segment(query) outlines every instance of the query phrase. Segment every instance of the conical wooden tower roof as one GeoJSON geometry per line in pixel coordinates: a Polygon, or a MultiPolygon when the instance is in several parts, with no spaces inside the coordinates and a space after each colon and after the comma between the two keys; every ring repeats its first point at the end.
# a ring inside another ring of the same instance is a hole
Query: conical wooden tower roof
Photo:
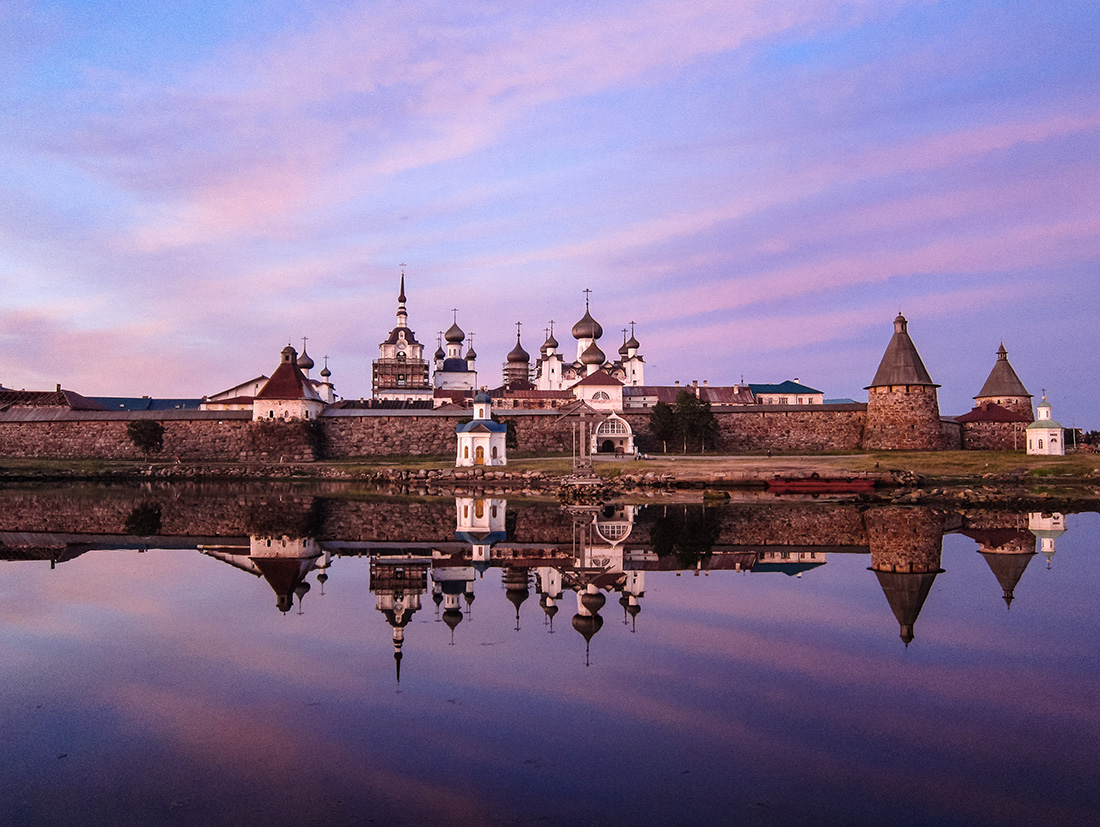
{"type": "Polygon", "coordinates": [[[910,385],[926,385],[939,388],[931,379],[907,331],[907,320],[899,313],[894,322],[895,332],[889,343],[871,384],[868,388],[883,386],[910,385]]]}
{"type": "Polygon", "coordinates": [[[991,372],[975,399],[990,397],[1032,397],[1023,384],[1007,359],[1007,352],[1002,341],[997,353],[997,359],[991,372]]]}

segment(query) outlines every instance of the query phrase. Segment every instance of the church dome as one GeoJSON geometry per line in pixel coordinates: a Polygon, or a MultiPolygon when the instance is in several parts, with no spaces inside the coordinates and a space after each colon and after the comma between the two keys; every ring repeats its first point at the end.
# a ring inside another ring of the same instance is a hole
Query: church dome
{"type": "Polygon", "coordinates": [[[491,398],[489,394],[485,391],[481,391],[474,397],[473,402],[480,404],[491,403],[491,398]]]}
{"type": "Polygon", "coordinates": [[[455,323],[445,332],[445,340],[449,343],[461,343],[465,337],[464,331],[455,323]]]}
{"type": "Polygon", "coordinates": [[[331,376],[331,372],[327,366],[327,365],[321,370],[320,374],[323,378],[327,379],[331,376]]]}
{"type": "Polygon", "coordinates": [[[602,592],[586,592],[581,595],[580,601],[586,610],[594,614],[598,612],[605,605],[606,599],[602,592]]]}
{"type": "Polygon", "coordinates": [[[315,363],[304,349],[301,355],[297,360],[297,366],[301,369],[305,371],[311,370],[315,365],[315,363]]]}
{"type": "Polygon", "coordinates": [[[586,307],[585,315],[572,327],[572,334],[575,339],[591,338],[596,339],[600,338],[603,334],[602,326],[592,317],[588,309],[586,307]]]}
{"type": "Polygon", "coordinates": [[[606,360],[606,356],[602,350],[594,342],[581,354],[581,362],[585,365],[595,364],[596,365],[602,365],[606,360]]]}
{"type": "Polygon", "coordinates": [[[441,360],[446,358],[446,354],[441,345],[435,352],[434,357],[437,360],[441,360]]]}
{"type": "Polygon", "coordinates": [[[633,334],[626,342],[626,347],[631,348],[636,350],[640,348],[640,344],[633,334]]]}
{"type": "Polygon", "coordinates": [[[553,351],[559,347],[559,343],[553,335],[553,333],[550,333],[543,346],[543,351],[553,351]]]}
{"type": "Polygon", "coordinates": [[[464,358],[468,361],[476,360],[477,355],[471,344],[464,358]]]}
{"type": "Polygon", "coordinates": [[[529,354],[525,351],[520,343],[519,337],[517,334],[517,341],[515,346],[507,355],[507,361],[510,363],[527,363],[530,359],[529,354]]]}
{"type": "Polygon", "coordinates": [[[626,357],[629,352],[629,347],[625,340],[618,350],[618,352],[621,356],[626,357]]]}

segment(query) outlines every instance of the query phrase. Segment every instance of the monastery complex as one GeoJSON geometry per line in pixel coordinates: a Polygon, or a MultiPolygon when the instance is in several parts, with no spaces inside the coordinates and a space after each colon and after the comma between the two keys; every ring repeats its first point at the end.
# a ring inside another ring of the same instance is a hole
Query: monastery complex
{"type": "Polygon", "coordinates": [[[457,464],[503,464],[505,434],[515,449],[540,454],[576,451],[577,421],[584,422],[582,452],[628,455],[662,450],[650,427],[650,414],[659,403],[674,405],[683,392],[709,407],[719,425],[715,450],[727,453],[857,450],[1026,450],[1030,453],[1064,453],[1064,431],[1052,417],[1045,395],[1035,415],[1031,396],[1011,366],[1003,343],[972,410],[960,416],[941,415],[935,384],[909,335],[907,318],[898,313],[885,352],[866,389],[867,401],[827,400],[823,392],[793,380],[772,384],[658,386],[646,384],[644,356],[633,327],[611,357],[600,345],[605,333],[586,301],[582,317],[571,327],[572,346],[559,344],[551,324],[534,360],[522,345],[519,327],[498,383],[480,380],[473,340],[458,324],[457,312],[430,359],[409,324],[404,274],[400,276],[395,325],[381,343],[372,367],[372,398],[355,400],[339,398],[326,360],[316,377],[310,376],[316,365],[304,348],[283,347],[274,370],[198,400],[91,398],[58,387],[53,391],[17,391],[0,387],[0,457],[143,457],[126,433],[130,423],[149,418],[163,424],[163,455],[183,460],[245,460],[304,461],[362,456],[445,455],[457,451],[457,464]]]}

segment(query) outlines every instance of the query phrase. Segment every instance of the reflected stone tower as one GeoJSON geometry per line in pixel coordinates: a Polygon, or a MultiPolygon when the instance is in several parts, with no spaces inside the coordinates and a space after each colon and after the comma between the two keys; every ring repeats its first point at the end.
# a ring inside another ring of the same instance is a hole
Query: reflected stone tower
{"type": "Polygon", "coordinates": [[[865,518],[869,546],[871,553],[871,569],[875,574],[900,627],[900,636],[906,646],[913,640],[915,623],[937,575],[944,570],[940,567],[942,546],[943,524],[941,516],[931,509],[889,506],[866,511],[865,518]]]}

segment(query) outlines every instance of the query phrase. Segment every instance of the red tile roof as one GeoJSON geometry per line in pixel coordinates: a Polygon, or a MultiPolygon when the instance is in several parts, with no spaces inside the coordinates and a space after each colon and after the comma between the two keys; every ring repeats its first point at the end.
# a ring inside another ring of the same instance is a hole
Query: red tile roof
{"type": "Polygon", "coordinates": [[[956,422],[1031,422],[1030,416],[1013,411],[993,403],[987,403],[981,406],[976,407],[966,414],[954,418],[956,422]]]}
{"type": "Polygon", "coordinates": [[[601,368],[575,383],[572,387],[587,386],[623,386],[623,383],[609,374],[605,369],[601,368]]]}
{"type": "Polygon", "coordinates": [[[283,352],[283,359],[268,381],[256,396],[256,399],[266,399],[289,400],[308,399],[321,401],[319,396],[309,381],[298,367],[296,363],[296,354],[292,348],[286,348],[283,352]],[[291,358],[286,358],[288,350],[291,358]]]}

